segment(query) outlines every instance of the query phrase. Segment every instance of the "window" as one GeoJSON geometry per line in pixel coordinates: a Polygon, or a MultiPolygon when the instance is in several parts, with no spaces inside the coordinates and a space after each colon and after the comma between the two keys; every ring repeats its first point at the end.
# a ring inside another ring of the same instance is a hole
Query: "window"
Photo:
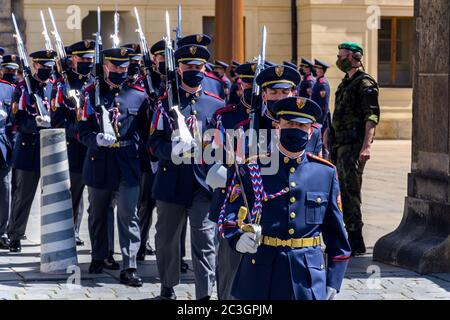
{"type": "Polygon", "coordinates": [[[412,87],[412,58],[413,28],[413,19],[400,17],[383,17],[381,20],[381,27],[378,33],[378,75],[380,86],[389,87],[412,87]]]}

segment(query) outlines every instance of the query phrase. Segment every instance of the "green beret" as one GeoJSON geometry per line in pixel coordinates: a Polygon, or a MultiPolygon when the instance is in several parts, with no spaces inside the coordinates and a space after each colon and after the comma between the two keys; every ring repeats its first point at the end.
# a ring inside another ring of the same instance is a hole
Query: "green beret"
{"type": "Polygon", "coordinates": [[[341,43],[338,47],[340,49],[345,49],[349,50],[353,52],[359,52],[363,55],[364,54],[363,49],[358,43],[352,42],[343,42],[345,43],[341,43]]]}

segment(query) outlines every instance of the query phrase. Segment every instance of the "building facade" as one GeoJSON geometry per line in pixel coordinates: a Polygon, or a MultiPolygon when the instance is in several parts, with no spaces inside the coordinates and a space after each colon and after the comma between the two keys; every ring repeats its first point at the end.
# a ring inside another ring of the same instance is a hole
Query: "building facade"
{"type": "MultiPolygon", "coordinates": [[[[297,13],[297,45],[298,57],[317,58],[331,64],[328,74],[333,91],[337,87],[343,75],[335,66],[338,43],[345,41],[353,41],[361,43],[365,50],[364,65],[366,70],[378,80],[381,86],[382,121],[377,132],[377,138],[409,139],[411,135],[412,103],[412,40],[414,24],[413,19],[413,0],[296,0],[244,0],[244,56],[248,60],[258,55],[260,41],[259,32],[264,24],[268,27],[267,59],[280,63],[292,59],[292,9],[297,13]]],[[[43,10],[48,18],[47,7],[52,7],[64,44],[70,44],[82,38],[91,38],[97,29],[96,9],[99,4],[102,10],[102,33],[105,46],[109,46],[113,25],[113,15],[115,10],[120,11],[120,36],[123,43],[137,41],[136,24],[132,7],[138,8],[147,39],[151,43],[158,41],[165,35],[165,10],[170,11],[172,26],[176,25],[176,8],[179,0],[131,0],[127,1],[107,0],[35,0],[7,1],[2,2],[21,3],[28,51],[41,49],[43,45],[42,27],[39,11],[43,10]]],[[[198,33],[202,32],[214,35],[215,25],[215,0],[182,0],[182,34],[198,33]]],[[[5,15],[0,21],[3,25],[7,19],[5,15]]]]}

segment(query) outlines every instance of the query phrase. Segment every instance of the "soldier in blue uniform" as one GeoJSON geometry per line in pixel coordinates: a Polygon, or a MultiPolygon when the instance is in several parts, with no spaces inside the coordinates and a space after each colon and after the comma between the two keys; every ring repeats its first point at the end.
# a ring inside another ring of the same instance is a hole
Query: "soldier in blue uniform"
{"type": "Polygon", "coordinates": [[[316,81],[315,78],[312,73],[313,71],[314,63],[307,59],[303,58],[301,59],[300,70],[300,74],[302,75],[302,79],[298,92],[299,96],[309,98],[311,98],[312,92],[312,90],[316,81]]]}
{"type": "Polygon", "coordinates": [[[18,63],[18,59],[16,55],[5,55],[1,63],[2,77],[0,81],[0,249],[9,250],[9,240],[7,234],[7,229],[10,213],[11,179],[11,172],[12,138],[12,129],[9,116],[11,109],[11,101],[15,87],[17,71],[19,67],[18,63]]]}
{"type": "Polygon", "coordinates": [[[238,80],[240,79],[237,73],[236,74],[236,70],[240,65],[240,63],[235,60],[234,59],[231,63],[230,68],[230,79],[232,82],[229,98],[228,104],[235,105],[239,103],[241,98],[239,95],[240,93],[238,80]]]}
{"type": "Polygon", "coordinates": [[[62,77],[54,83],[51,104],[52,108],[51,113],[52,123],[52,127],[66,129],[67,147],[71,186],[71,192],[75,226],[76,241],[78,246],[85,243],[79,238],[79,228],[82,218],[82,210],[80,210],[80,204],[82,200],[84,185],[82,182],[82,176],[83,164],[86,153],[86,147],[80,143],[76,136],[76,132],[77,122],[82,118],[82,106],[80,105],[81,91],[83,87],[90,85],[94,81],[91,72],[93,67],[94,49],[94,41],[86,40],[75,43],[68,47],[68,51],[71,53],[71,68],[66,70],[70,89],[73,91],[71,96],[67,96],[66,85],[62,77]]]}
{"type": "Polygon", "coordinates": [[[145,128],[145,113],[148,106],[147,96],[143,88],[127,82],[127,68],[129,64],[129,58],[128,51],[124,48],[103,50],[104,61],[103,68],[104,76],[100,80],[100,87],[101,99],[109,113],[115,134],[104,133],[100,130],[99,115],[100,111],[95,104],[96,83],[84,89],[83,114],[82,121],[78,124],[80,140],[88,149],[83,168],[83,182],[88,186],[90,207],[89,216],[89,230],[92,247],[91,255],[92,261],[88,272],[97,274],[103,272],[104,262],[109,253],[107,223],[109,210],[113,205],[117,205],[117,215],[120,247],[122,252],[123,263],[120,279],[121,283],[136,287],[142,286],[142,279],[138,276],[136,258],[140,243],[139,220],[137,210],[141,169],[139,151],[138,147],[145,128]]]}
{"type": "MultiPolygon", "coordinates": [[[[234,172],[233,163],[234,159],[228,159],[231,155],[226,153],[229,140],[227,138],[227,130],[233,130],[241,123],[249,118],[251,106],[252,92],[255,71],[256,67],[256,63],[245,63],[236,68],[236,72],[240,80],[240,86],[243,93],[239,104],[235,105],[230,105],[217,111],[214,116],[211,126],[216,130],[214,140],[215,148],[222,148],[224,156],[223,162],[212,166],[208,173],[206,181],[214,191],[212,203],[209,215],[209,219],[217,224],[221,206],[225,200],[226,190],[226,179],[230,172],[234,172]]],[[[216,274],[219,300],[231,300],[231,286],[240,261],[241,255],[230,248],[227,241],[219,237],[219,246],[217,252],[217,270],[216,274]]]]}
{"type": "Polygon", "coordinates": [[[344,276],[351,251],[344,227],[338,179],[335,167],[330,163],[305,151],[312,123],[320,116],[320,107],[308,98],[290,97],[279,101],[274,105],[275,115],[280,120],[277,130],[281,142],[268,156],[270,160],[279,162],[279,168],[276,174],[265,174],[264,170],[267,165],[255,158],[240,166],[239,173],[243,181],[243,186],[237,186],[235,175],[228,188],[227,200],[221,211],[219,231],[229,242],[232,248],[244,255],[234,281],[232,294],[235,298],[246,300],[316,300],[332,299],[339,292],[344,276]],[[328,257],[327,267],[321,247],[321,234],[325,243],[328,257]],[[244,197],[246,195],[249,208],[245,206],[244,197]]]}
{"type": "MultiPolygon", "coordinates": [[[[148,107],[145,114],[146,120],[145,122],[146,126],[142,138],[142,142],[139,147],[141,163],[141,171],[142,173],[140,185],[140,191],[138,209],[141,242],[137,257],[137,261],[144,261],[147,253],[151,255],[154,254],[153,250],[148,242],[149,232],[151,227],[153,210],[156,206],[156,202],[152,196],[152,188],[155,175],[152,171],[151,162],[153,161],[157,161],[157,159],[151,159],[146,146],[149,136],[151,120],[153,117],[153,113],[156,103],[149,98],[149,109],[148,107]]],[[[141,86],[143,88],[147,88],[145,77],[140,74],[140,66],[142,62],[142,55],[139,44],[129,44],[123,46],[130,49],[130,65],[128,68],[128,81],[133,84],[141,86]]]]}
{"type": "MultiPolygon", "coordinates": [[[[174,121],[168,109],[168,97],[162,97],[160,109],[155,113],[151,131],[150,144],[150,152],[159,159],[159,166],[153,190],[154,197],[157,201],[158,220],[156,226],[156,251],[157,263],[161,281],[161,297],[167,299],[177,299],[173,287],[179,284],[181,255],[180,240],[183,227],[189,217],[191,229],[191,237],[192,257],[195,276],[196,294],[196,299],[207,299],[211,296],[215,278],[215,247],[214,243],[215,225],[208,218],[208,213],[211,202],[211,192],[205,180],[204,166],[195,162],[191,155],[192,145],[183,137],[172,141],[172,137],[174,121]],[[173,158],[178,159],[179,154],[183,154],[185,158],[184,164],[176,164],[173,158]]],[[[175,53],[175,58],[179,65],[178,72],[182,81],[178,90],[180,111],[185,118],[192,136],[203,136],[203,132],[208,126],[217,110],[225,106],[224,101],[219,97],[205,90],[202,85],[205,75],[205,65],[210,56],[209,52],[206,47],[199,45],[187,45],[178,49],[175,53]]]]}
{"type": "Polygon", "coordinates": [[[321,107],[322,115],[318,120],[318,124],[319,124],[323,133],[329,126],[330,112],[329,108],[330,90],[330,86],[328,80],[325,76],[326,72],[329,67],[329,65],[319,60],[315,59],[315,63],[314,67],[317,76],[315,85],[314,85],[311,99],[317,103],[321,107]]]}
{"type": "Polygon", "coordinates": [[[213,69],[213,74],[222,81],[224,88],[225,100],[229,102],[229,97],[231,86],[231,82],[229,78],[227,77],[226,73],[229,67],[229,65],[222,61],[216,60],[213,69]]]}
{"type": "Polygon", "coordinates": [[[150,51],[153,57],[154,69],[153,77],[152,78],[155,90],[156,90],[159,97],[163,96],[165,92],[165,75],[166,71],[165,56],[165,40],[160,40],[150,47],[150,51]]]}
{"type": "MultiPolygon", "coordinates": [[[[17,127],[17,134],[12,157],[12,165],[15,170],[14,178],[12,182],[14,191],[12,195],[12,203],[10,221],[8,227],[8,233],[10,241],[10,252],[21,252],[21,240],[25,233],[26,228],[32,204],[37,188],[40,177],[40,144],[39,131],[50,124],[51,119],[46,117],[39,116],[35,105],[32,101],[24,80],[17,84],[12,97],[12,108],[11,112],[13,125],[17,127]]],[[[56,52],[46,50],[31,53],[32,65],[34,72],[30,78],[31,86],[42,99],[46,107],[50,109],[50,103],[52,91],[52,84],[50,80],[52,70],[55,64],[56,52]]]]}

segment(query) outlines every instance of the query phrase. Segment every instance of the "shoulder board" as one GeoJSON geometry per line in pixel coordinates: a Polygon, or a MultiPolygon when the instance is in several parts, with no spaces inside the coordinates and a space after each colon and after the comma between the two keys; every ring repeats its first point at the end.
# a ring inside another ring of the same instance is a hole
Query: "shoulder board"
{"type": "Polygon", "coordinates": [[[248,118],[238,123],[235,127],[235,129],[237,129],[241,127],[243,127],[249,124],[250,123],[250,119],[248,118]]]}
{"type": "Polygon", "coordinates": [[[206,72],[205,75],[210,78],[214,79],[214,80],[222,82],[222,80],[213,74],[209,72],[206,72]]]}
{"type": "Polygon", "coordinates": [[[207,95],[217,99],[221,101],[222,102],[224,101],[221,97],[214,94],[206,90],[203,92],[207,95]]]}
{"type": "Polygon", "coordinates": [[[321,77],[319,81],[320,84],[323,84],[327,82],[325,78],[323,77],[321,77]]]}
{"type": "Polygon", "coordinates": [[[307,153],[308,159],[313,161],[321,163],[330,167],[335,168],[334,164],[326,160],[311,153],[307,153]]]}
{"type": "Polygon", "coordinates": [[[2,83],[12,86],[14,85],[12,84],[7,81],[0,79],[0,83],[2,83]]]}
{"type": "Polygon", "coordinates": [[[235,110],[236,109],[236,105],[228,105],[228,106],[221,108],[216,111],[216,115],[221,115],[235,110]]]}
{"type": "Polygon", "coordinates": [[[136,90],[141,92],[145,92],[145,89],[140,86],[136,84],[130,84],[132,83],[128,84],[129,87],[136,90]]]}

